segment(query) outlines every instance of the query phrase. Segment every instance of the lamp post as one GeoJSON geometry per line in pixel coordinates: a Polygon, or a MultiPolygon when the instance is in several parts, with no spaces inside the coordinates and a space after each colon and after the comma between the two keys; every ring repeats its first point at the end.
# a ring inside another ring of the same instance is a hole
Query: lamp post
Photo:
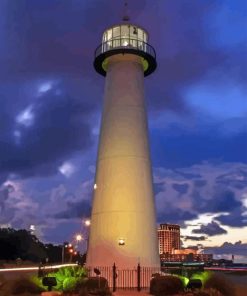
{"type": "Polygon", "coordinates": [[[81,234],[77,234],[76,236],[76,240],[78,244],[83,238],[81,234]]]}
{"type": "Polygon", "coordinates": [[[84,224],[87,230],[86,239],[86,254],[88,250],[89,233],[89,230],[88,230],[91,224],[91,221],[88,219],[87,218],[84,222],[84,224]]]}
{"type": "Polygon", "coordinates": [[[69,263],[70,262],[71,263],[72,262],[72,258],[74,251],[73,248],[69,249],[70,257],[69,263]]]}
{"type": "Polygon", "coordinates": [[[72,244],[67,242],[64,242],[62,248],[62,264],[66,263],[65,262],[65,251],[67,248],[71,248],[72,246],[72,244]]]}
{"type": "Polygon", "coordinates": [[[75,247],[78,251],[79,248],[79,243],[84,239],[82,235],[80,234],[76,234],[75,237],[76,244],[75,247]]]}
{"type": "Polygon", "coordinates": [[[67,243],[63,243],[62,250],[62,264],[64,264],[65,250],[65,248],[69,247],[68,246],[68,244],[67,243]]]}

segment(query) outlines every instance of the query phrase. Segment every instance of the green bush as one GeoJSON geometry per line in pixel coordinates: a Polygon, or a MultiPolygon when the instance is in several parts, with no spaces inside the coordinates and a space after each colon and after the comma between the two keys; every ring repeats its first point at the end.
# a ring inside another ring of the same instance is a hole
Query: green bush
{"type": "Polygon", "coordinates": [[[86,288],[90,291],[91,290],[93,290],[101,288],[108,288],[108,284],[107,279],[106,279],[103,277],[90,277],[86,280],[85,284],[86,288]]]}
{"type": "Polygon", "coordinates": [[[157,296],[166,295],[173,295],[183,291],[184,290],[183,285],[183,283],[179,277],[175,276],[159,276],[154,278],[153,278],[150,283],[150,294],[157,296]]]}
{"type": "Polygon", "coordinates": [[[211,276],[206,282],[204,286],[205,289],[214,289],[220,292],[222,295],[227,296],[234,296],[235,294],[235,288],[232,282],[224,276],[223,275],[215,274],[215,273],[211,275],[211,276]]]}
{"type": "Polygon", "coordinates": [[[199,272],[193,273],[191,277],[189,278],[192,279],[197,279],[201,280],[203,286],[203,288],[205,284],[208,280],[213,274],[211,271],[202,271],[204,272],[199,272]]]}
{"type": "MultiPolygon", "coordinates": [[[[80,287],[84,285],[84,282],[87,276],[87,273],[85,269],[79,266],[74,266],[72,267],[63,267],[59,269],[59,270],[55,272],[49,273],[45,276],[51,277],[55,277],[57,282],[57,284],[53,289],[54,291],[67,292],[78,292],[80,288],[80,287]]],[[[32,278],[33,283],[37,286],[47,291],[47,287],[44,287],[42,283],[42,279],[37,276],[36,276],[32,278]]]]}

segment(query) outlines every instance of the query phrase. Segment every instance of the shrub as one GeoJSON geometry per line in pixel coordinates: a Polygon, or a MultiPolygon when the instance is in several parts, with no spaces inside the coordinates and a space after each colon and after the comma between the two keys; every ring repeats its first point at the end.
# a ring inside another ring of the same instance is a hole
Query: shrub
{"type": "MultiPolygon", "coordinates": [[[[83,284],[87,275],[87,274],[85,269],[79,266],[74,266],[72,267],[63,267],[59,269],[59,270],[55,272],[49,273],[45,276],[51,277],[55,277],[57,282],[57,284],[53,289],[54,291],[67,292],[78,292],[81,287],[83,284]]],[[[43,289],[43,290],[47,290],[47,287],[44,287],[42,283],[42,279],[37,276],[36,276],[32,278],[32,280],[35,284],[37,286],[43,289]]]]}
{"type": "Polygon", "coordinates": [[[179,277],[175,276],[160,276],[152,279],[150,283],[150,294],[152,294],[156,296],[167,295],[173,295],[183,291],[183,284],[179,277]]]}
{"type": "Polygon", "coordinates": [[[235,294],[235,289],[233,283],[228,279],[222,275],[217,274],[213,274],[206,282],[204,286],[206,290],[211,288],[216,290],[220,292],[222,295],[227,296],[234,296],[235,294]]]}
{"type": "Polygon", "coordinates": [[[74,277],[68,277],[64,279],[63,284],[63,291],[65,292],[74,291],[77,283],[78,281],[78,279],[74,277]]]}
{"type": "Polygon", "coordinates": [[[214,274],[210,271],[202,271],[204,272],[199,272],[193,273],[191,277],[189,278],[192,279],[197,279],[201,280],[203,286],[203,288],[207,280],[214,274]]]}
{"type": "Polygon", "coordinates": [[[106,278],[102,277],[90,277],[86,280],[85,285],[86,287],[89,291],[92,290],[103,288],[108,288],[108,283],[106,278]]]}

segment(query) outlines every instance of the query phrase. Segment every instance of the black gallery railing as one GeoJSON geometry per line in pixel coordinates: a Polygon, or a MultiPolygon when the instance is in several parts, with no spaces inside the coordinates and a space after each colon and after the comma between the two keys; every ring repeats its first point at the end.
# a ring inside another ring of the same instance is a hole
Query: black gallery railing
{"type": "Polygon", "coordinates": [[[132,49],[141,51],[146,53],[152,56],[156,59],[156,54],[154,48],[149,44],[143,41],[126,37],[121,37],[123,38],[115,38],[105,42],[101,44],[96,48],[95,53],[95,58],[101,54],[111,50],[120,49],[132,49]]]}

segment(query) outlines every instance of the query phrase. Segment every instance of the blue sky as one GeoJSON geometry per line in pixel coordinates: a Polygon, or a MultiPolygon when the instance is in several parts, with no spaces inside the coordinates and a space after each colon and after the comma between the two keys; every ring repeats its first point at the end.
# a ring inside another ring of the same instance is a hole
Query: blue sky
{"type": "MultiPolygon", "coordinates": [[[[247,5],[245,1],[192,1],[134,0],[129,3],[129,14],[132,22],[145,28],[150,34],[150,43],[156,49],[158,66],[157,71],[145,79],[146,99],[148,110],[157,215],[157,223],[168,222],[181,224],[185,245],[202,244],[211,248],[216,246],[226,253],[235,248],[236,252],[247,244],[247,202],[247,148],[246,53],[247,5]]],[[[72,239],[77,231],[85,232],[82,221],[89,216],[92,194],[104,84],[104,79],[93,70],[93,52],[101,42],[102,33],[105,28],[120,22],[123,11],[123,1],[90,0],[84,1],[74,0],[12,1],[2,0],[0,4],[0,63],[0,225],[29,228],[34,223],[41,238],[47,241],[59,242],[72,239]]]]}

